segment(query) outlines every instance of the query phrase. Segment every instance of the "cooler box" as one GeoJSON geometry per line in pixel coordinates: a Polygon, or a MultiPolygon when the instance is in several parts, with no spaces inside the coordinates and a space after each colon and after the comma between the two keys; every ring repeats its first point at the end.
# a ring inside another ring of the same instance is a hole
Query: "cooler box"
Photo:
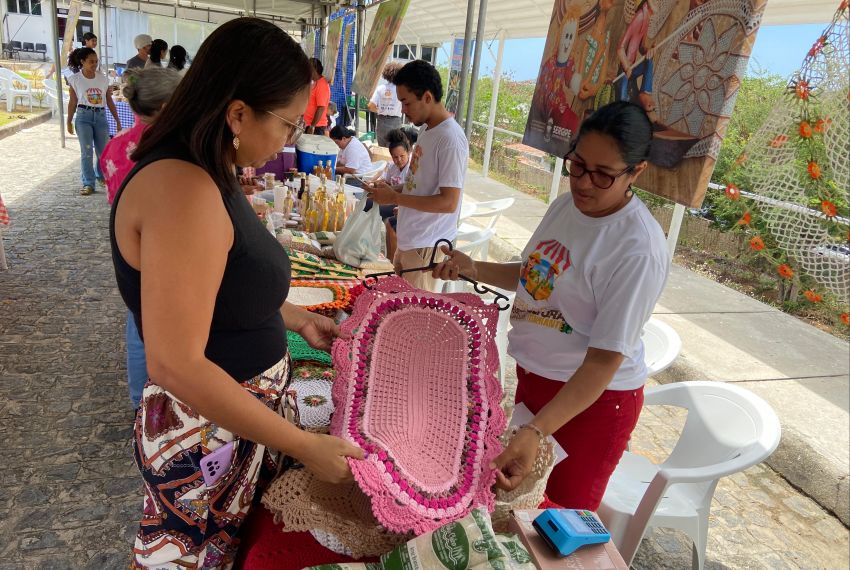
{"type": "Polygon", "coordinates": [[[310,135],[304,134],[298,140],[296,144],[297,166],[300,172],[312,173],[313,169],[320,161],[325,165],[331,160],[331,168],[335,175],[336,162],[339,149],[332,139],[326,136],[320,135],[310,135]]]}

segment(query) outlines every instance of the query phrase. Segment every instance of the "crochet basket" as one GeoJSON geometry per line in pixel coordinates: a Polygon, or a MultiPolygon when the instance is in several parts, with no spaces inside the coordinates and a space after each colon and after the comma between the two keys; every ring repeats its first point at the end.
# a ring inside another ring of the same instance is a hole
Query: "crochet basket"
{"type": "Polygon", "coordinates": [[[358,298],[351,317],[342,324],[343,337],[335,342],[332,353],[337,376],[333,388],[335,409],[330,432],[366,450],[366,460],[349,460],[356,482],[370,498],[375,518],[391,532],[423,534],[464,516],[479,505],[493,511],[495,472],[488,465],[503,449],[499,439],[505,428],[505,415],[499,404],[502,394],[497,375],[499,361],[495,338],[498,308],[483,302],[477,295],[464,293],[441,295],[415,289],[399,277],[384,278],[358,298]]]}

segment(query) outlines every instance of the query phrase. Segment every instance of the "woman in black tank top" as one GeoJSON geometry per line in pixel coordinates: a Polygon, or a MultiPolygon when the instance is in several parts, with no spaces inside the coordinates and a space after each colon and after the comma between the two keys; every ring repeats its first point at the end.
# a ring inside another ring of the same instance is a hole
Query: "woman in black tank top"
{"type": "Polygon", "coordinates": [[[260,166],[301,134],[310,83],[310,67],[300,47],[278,27],[258,19],[240,18],[220,26],[202,45],[191,68],[154,124],[146,132],[132,158],[138,162],[115,197],[110,223],[113,258],[120,292],[133,315],[144,341],[150,379],[145,388],[135,424],[135,456],[145,481],[145,508],[134,548],[134,567],[227,567],[235,555],[236,535],[258,490],[274,472],[279,452],[294,457],[324,481],[339,482],[352,476],[345,457],[362,458],[362,451],[338,438],[303,432],[277,414],[289,370],[285,328],[298,332],[316,348],[328,348],[338,330],[334,322],[285,302],[291,270],[284,250],[259,222],[236,181],[235,166],[260,166]]]}

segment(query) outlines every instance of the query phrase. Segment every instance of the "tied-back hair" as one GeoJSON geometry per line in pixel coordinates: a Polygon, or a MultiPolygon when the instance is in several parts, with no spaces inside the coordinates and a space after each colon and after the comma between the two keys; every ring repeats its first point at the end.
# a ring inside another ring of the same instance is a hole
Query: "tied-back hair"
{"type": "Polygon", "coordinates": [[[169,100],[183,77],[173,69],[150,67],[145,69],[137,68],[127,69],[124,74],[126,84],[123,88],[123,94],[135,114],[146,117],[154,117],[169,100]]]}
{"type": "Polygon", "coordinates": [[[341,140],[344,138],[355,137],[356,133],[352,130],[347,127],[340,125],[338,125],[331,129],[329,134],[330,138],[334,140],[341,140]]]}
{"type": "Polygon", "coordinates": [[[173,45],[169,53],[169,63],[168,67],[180,71],[184,69],[187,58],[187,52],[183,46],[177,45],[173,45]]]}
{"type": "Polygon", "coordinates": [[[582,123],[577,137],[574,143],[573,149],[583,135],[593,132],[611,137],[616,143],[622,159],[631,169],[649,158],[652,142],[653,133],[651,121],[643,108],[630,102],[620,101],[608,104],[598,109],[582,123]]]}
{"type": "Polygon", "coordinates": [[[400,128],[389,131],[386,136],[387,140],[387,147],[391,152],[393,148],[401,146],[408,152],[410,152],[412,147],[412,143],[403,129],[400,128]]]}
{"type": "Polygon", "coordinates": [[[288,34],[270,22],[255,18],[238,18],[225,23],[214,31],[201,46],[194,61],[167,105],[150,128],[146,131],[131,159],[138,161],[157,148],[167,144],[177,143],[187,146],[193,160],[207,172],[223,193],[236,190],[233,134],[226,121],[227,108],[232,101],[240,100],[250,107],[260,120],[264,120],[265,111],[288,105],[295,97],[310,85],[311,78],[310,65],[302,49],[288,34]]]}
{"type": "Polygon", "coordinates": [[[162,51],[168,50],[168,43],[161,39],[156,39],[152,42],[149,56],[150,60],[157,64],[161,64],[162,58],[162,51]]]}
{"type": "Polygon", "coordinates": [[[81,71],[83,61],[91,55],[97,53],[94,49],[86,47],[82,47],[72,50],[68,57],[68,66],[75,74],[81,71]]]}

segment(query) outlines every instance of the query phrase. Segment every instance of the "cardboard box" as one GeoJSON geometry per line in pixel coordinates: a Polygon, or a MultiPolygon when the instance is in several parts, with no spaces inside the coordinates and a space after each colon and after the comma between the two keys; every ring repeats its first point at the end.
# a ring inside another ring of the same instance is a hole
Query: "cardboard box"
{"type": "Polygon", "coordinates": [[[560,557],[548,546],[533,527],[532,522],[543,510],[518,510],[513,512],[509,524],[509,532],[518,535],[534,560],[536,566],[542,570],[628,570],[628,567],[612,542],[581,547],[574,553],[566,557],[560,557]]]}

